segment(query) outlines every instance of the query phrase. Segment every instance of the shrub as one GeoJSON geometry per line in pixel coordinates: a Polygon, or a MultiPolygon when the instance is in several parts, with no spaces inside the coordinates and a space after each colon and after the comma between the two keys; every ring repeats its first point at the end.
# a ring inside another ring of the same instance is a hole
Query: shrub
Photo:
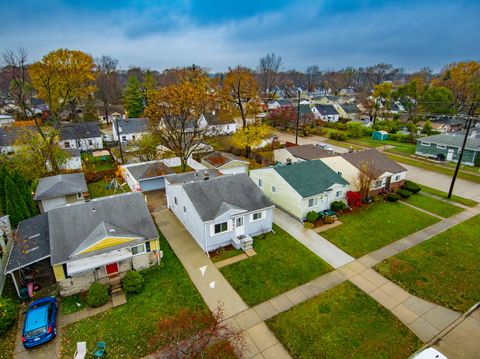
{"type": "Polygon", "coordinates": [[[395,193],[389,193],[387,196],[387,200],[390,202],[395,202],[399,200],[401,198],[399,194],[395,193]]]}
{"type": "Polygon", "coordinates": [[[143,277],[140,273],[133,270],[129,270],[123,279],[122,282],[123,289],[128,293],[139,293],[142,291],[144,282],[144,278],[143,277]]]}
{"type": "Polygon", "coordinates": [[[384,196],[382,195],[378,195],[373,198],[373,199],[375,203],[383,202],[384,200],[384,196]]]}
{"type": "Polygon", "coordinates": [[[314,224],[309,222],[304,222],[304,228],[309,229],[310,229],[314,228],[314,224]]]}
{"type": "Polygon", "coordinates": [[[332,216],[325,216],[324,221],[326,224],[330,224],[334,223],[334,217],[332,216]]]}
{"type": "Polygon", "coordinates": [[[405,189],[400,189],[397,191],[397,195],[398,194],[403,198],[407,198],[411,196],[412,194],[412,192],[405,189]]]}
{"type": "Polygon", "coordinates": [[[346,137],[347,136],[343,133],[337,132],[332,132],[329,134],[329,138],[334,140],[341,141],[345,141],[346,137]]]}
{"type": "Polygon", "coordinates": [[[319,215],[318,213],[314,211],[311,211],[307,213],[306,218],[308,222],[312,223],[316,221],[319,217],[319,215]]]}
{"type": "Polygon", "coordinates": [[[331,203],[331,210],[336,212],[344,210],[347,208],[346,204],[342,201],[335,201],[331,203]]]}
{"type": "Polygon", "coordinates": [[[346,194],[347,202],[349,207],[360,207],[362,204],[362,197],[360,193],[358,192],[348,191],[346,194]]]}
{"type": "Polygon", "coordinates": [[[97,282],[93,282],[95,283],[92,283],[89,289],[87,297],[87,302],[89,306],[93,307],[97,307],[101,306],[105,304],[109,301],[109,292],[107,286],[101,284],[97,282]]]}
{"type": "Polygon", "coordinates": [[[413,193],[418,193],[421,189],[422,188],[413,182],[411,181],[406,180],[402,188],[409,191],[413,193]]]}
{"type": "Polygon", "coordinates": [[[12,299],[6,298],[0,298],[0,334],[4,333],[15,321],[17,317],[17,309],[12,299]]]}

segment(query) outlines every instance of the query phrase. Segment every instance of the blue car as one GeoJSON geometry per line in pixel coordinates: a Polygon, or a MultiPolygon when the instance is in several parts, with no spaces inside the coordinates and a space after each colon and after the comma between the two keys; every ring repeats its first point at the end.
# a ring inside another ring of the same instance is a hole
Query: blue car
{"type": "Polygon", "coordinates": [[[25,348],[31,348],[52,340],[56,334],[56,328],[55,330],[58,306],[58,302],[56,298],[52,297],[45,297],[32,302],[27,309],[22,332],[22,342],[25,348]]]}

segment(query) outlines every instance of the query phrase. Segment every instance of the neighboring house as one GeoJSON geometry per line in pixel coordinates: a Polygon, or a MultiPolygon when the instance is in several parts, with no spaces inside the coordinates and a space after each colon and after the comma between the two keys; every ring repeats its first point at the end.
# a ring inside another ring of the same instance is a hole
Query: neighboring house
{"type": "Polygon", "coordinates": [[[223,174],[229,174],[248,173],[249,165],[249,161],[244,160],[232,154],[224,152],[214,152],[206,156],[201,159],[201,163],[206,167],[211,169],[215,169],[219,171],[223,174]]]}
{"type": "Polygon", "coordinates": [[[232,134],[236,132],[236,124],[234,120],[224,120],[220,119],[218,114],[215,111],[201,115],[199,123],[202,129],[207,125],[206,135],[210,136],[223,135],[228,135],[232,134]]]}
{"type": "MultiPolygon", "coordinates": [[[[460,119],[455,117],[447,116],[449,117],[441,117],[431,120],[431,125],[433,130],[444,133],[463,130],[465,127],[465,120],[460,119]]],[[[418,124],[418,127],[421,131],[426,121],[420,121],[418,124]]]]}
{"type": "Polygon", "coordinates": [[[253,242],[252,237],[272,230],[273,209],[274,205],[257,187],[246,174],[237,174],[212,178],[203,176],[198,178],[190,177],[191,181],[184,182],[182,176],[180,182],[176,182],[176,176],[172,175],[167,178],[166,192],[168,208],[172,210],[198,244],[206,253],[221,247],[230,245],[245,250],[250,250],[253,242]]]}
{"type": "Polygon", "coordinates": [[[275,162],[283,164],[291,163],[314,160],[319,159],[326,157],[331,157],[336,155],[330,151],[325,150],[312,144],[308,144],[306,145],[292,146],[274,150],[273,153],[275,162]]]}
{"type": "Polygon", "coordinates": [[[148,126],[149,128],[148,120],[145,118],[132,118],[120,119],[120,118],[112,121],[112,133],[114,141],[118,141],[117,124],[118,122],[118,130],[120,134],[120,139],[122,143],[133,142],[140,139],[144,135],[149,133],[148,126]]]}
{"type": "Polygon", "coordinates": [[[361,111],[357,104],[353,103],[345,103],[339,106],[344,111],[344,113],[342,117],[347,118],[351,120],[359,120],[361,116],[361,111]]]}
{"type": "Polygon", "coordinates": [[[312,108],[312,110],[316,119],[318,119],[329,122],[336,122],[340,119],[340,115],[333,105],[316,105],[316,106],[312,108]]]}
{"type": "Polygon", "coordinates": [[[250,177],[255,183],[275,204],[291,214],[293,216],[301,220],[305,219],[308,212],[313,211],[318,212],[329,209],[333,201],[345,201],[344,196],[349,189],[349,185],[347,181],[321,161],[314,160],[310,161],[259,169],[250,171],[250,177]]]}
{"type": "Polygon", "coordinates": [[[343,103],[344,99],[342,96],[328,95],[321,95],[323,96],[318,96],[313,98],[313,102],[317,104],[328,105],[332,105],[336,104],[343,103]]]}
{"type": "Polygon", "coordinates": [[[6,278],[6,274],[4,272],[6,268],[8,259],[13,243],[12,238],[13,240],[9,217],[8,215],[4,216],[0,215],[0,296],[1,296],[4,286],[6,278]]]}
{"type": "Polygon", "coordinates": [[[88,195],[88,188],[86,182],[84,173],[74,173],[72,174],[62,174],[49,177],[41,178],[38,182],[34,196],[34,200],[38,202],[41,213],[45,213],[55,208],[67,206],[67,205],[85,201],[85,196],[88,195]]]}
{"type": "Polygon", "coordinates": [[[14,124],[15,122],[15,121],[14,117],[10,115],[6,115],[0,114],[0,127],[10,126],[14,124]]]}
{"type": "Polygon", "coordinates": [[[110,278],[122,276],[130,269],[138,270],[147,268],[159,262],[162,255],[160,249],[158,232],[141,193],[126,193],[118,195],[95,199],[89,202],[54,209],[48,212],[20,222],[6,272],[12,275],[18,291],[22,283],[21,272],[24,267],[36,267],[44,281],[56,282],[61,295],[66,296],[86,291],[93,282],[109,283],[110,278]]]}
{"type": "Polygon", "coordinates": [[[7,127],[0,127],[0,154],[10,154],[15,152],[20,146],[15,143],[28,131],[33,131],[35,127],[28,126],[20,127],[12,126],[7,127]]]}
{"type": "Polygon", "coordinates": [[[87,122],[74,123],[66,125],[62,125],[59,130],[60,133],[59,138],[59,144],[61,148],[68,149],[78,149],[82,151],[85,151],[103,148],[103,143],[102,134],[100,131],[99,124],[95,121],[91,121],[87,122]]]}
{"type": "MultiPolygon", "coordinates": [[[[62,164],[58,164],[59,170],[66,171],[72,171],[81,170],[82,167],[81,152],[79,149],[67,149],[63,151],[68,152],[70,156],[66,161],[66,162],[62,164]]],[[[48,171],[52,171],[52,167],[50,161],[48,160],[47,159],[46,164],[48,171]]]]}
{"type": "Polygon", "coordinates": [[[279,109],[283,107],[293,107],[293,103],[289,100],[285,99],[279,99],[277,100],[272,100],[268,102],[268,110],[272,110],[279,109]]]}
{"type": "Polygon", "coordinates": [[[324,158],[320,160],[340,175],[350,183],[353,191],[358,191],[358,180],[361,172],[366,174],[372,178],[370,189],[370,194],[373,195],[387,191],[395,191],[401,187],[404,183],[407,175],[407,170],[384,154],[374,149],[343,154],[340,156],[324,158]]]}
{"type": "MultiPolygon", "coordinates": [[[[462,146],[465,135],[464,133],[449,133],[447,134],[441,134],[419,138],[417,141],[415,153],[417,155],[435,159],[444,159],[442,160],[457,162],[459,158],[459,152],[462,146]]],[[[468,137],[462,159],[462,164],[470,166],[480,165],[480,138],[476,137],[468,137]]]]}

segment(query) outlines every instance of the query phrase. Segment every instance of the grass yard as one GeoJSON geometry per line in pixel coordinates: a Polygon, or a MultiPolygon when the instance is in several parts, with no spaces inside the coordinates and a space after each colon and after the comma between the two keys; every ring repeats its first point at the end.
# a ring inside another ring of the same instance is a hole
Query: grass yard
{"type": "Polygon", "coordinates": [[[129,192],[131,191],[127,184],[126,184],[121,187],[125,190],[117,189],[114,194],[114,189],[107,189],[106,187],[110,182],[110,180],[106,181],[107,180],[100,180],[100,181],[89,183],[87,184],[89,192],[91,198],[95,198],[107,196],[129,192]]]}
{"type": "Polygon", "coordinates": [[[229,249],[221,248],[219,249],[213,253],[210,254],[210,258],[214,263],[219,262],[226,259],[231,258],[244,253],[241,249],[235,249],[232,245],[229,249]]]}
{"type": "Polygon", "coordinates": [[[445,218],[449,217],[463,211],[463,208],[454,205],[420,193],[417,193],[408,198],[404,199],[404,201],[427,211],[438,215],[445,218]]]}
{"type": "Polygon", "coordinates": [[[86,168],[87,172],[98,172],[102,171],[115,169],[115,165],[113,161],[111,156],[107,156],[107,158],[104,162],[101,157],[95,157],[90,153],[84,152],[81,156],[86,168]]]}
{"type": "Polygon", "coordinates": [[[175,173],[179,173],[190,172],[194,171],[191,167],[187,166],[186,165],[185,171],[182,171],[182,166],[177,166],[169,168],[175,172],[175,173]]]}
{"type": "Polygon", "coordinates": [[[392,314],[352,284],[346,282],[284,312],[268,320],[267,324],[294,358],[379,358],[402,359],[407,358],[422,345],[421,341],[392,314]]]}
{"type": "Polygon", "coordinates": [[[86,297],[86,293],[82,294],[79,294],[62,298],[61,297],[60,309],[60,313],[64,315],[66,314],[70,314],[81,310],[87,307],[86,297]]]}
{"type": "Polygon", "coordinates": [[[340,248],[355,257],[359,257],[431,225],[439,221],[439,219],[414,209],[401,203],[376,203],[349,214],[340,215],[340,219],[344,224],[321,233],[321,235],[340,248]]]}
{"type": "MultiPolygon", "coordinates": [[[[432,195],[437,196],[444,199],[448,199],[447,197],[447,193],[427,186],[423,185],[417,183],[417,185],[421,187],[422,191],[422,192],[431,194],[432,195]]],[[[454,195],[452,195],[452,197],[448,200],[470,207],[474,207],[479,203],[473,200],[454,195]]]]}
{"type": "Polygon", "coordinates": [[[0,336],[0,359],[12,359],[13,357],[13,353],[15,349],[16,338],[17,328],[17,323],[14,323],[9,329],[1,335],[0,336]]]}
{"type": "Polygon", "coordinates": [[[76,341],[86,341],[90,353],[92,353],[97,341],[107,341],[108,358],[140,358],[152,352],[159,347],[161,343],[151,344],[149,339],[156,330],[156,323],[163,318],[173,315],[183,308],[207,310],[206,306],[181,264],[166,241],[161,236],[161,244],[164,256],[160,265],[151,268],[143,272],[145,283],[142,293],[128,296],[127,304],[90,318],[68,325],[62,329],[61,344],[61,350],[62,358],[72,358],[76,348],[76,341]]]}
{"type": "Polygon", "coordinates": [[[473,218],[457,225],[442,233],[406,251],[388,259],[376,266],[377,271],[406,289],[410,293],[455,310],[464,312],[480,300],[480,269],[479,265],[480,251],[480,214],[473,218]]]}
{"type": "Polygon", "coordinates": [[[252,306],[258,304],[297,286],[309,281],[332,270],[330,266],[322,260],[283,230],[274,224],[274,233],[256,237],[254,241],[254,249],[258,254],[250,258],[219,269],[248,305],[252,306]]]}

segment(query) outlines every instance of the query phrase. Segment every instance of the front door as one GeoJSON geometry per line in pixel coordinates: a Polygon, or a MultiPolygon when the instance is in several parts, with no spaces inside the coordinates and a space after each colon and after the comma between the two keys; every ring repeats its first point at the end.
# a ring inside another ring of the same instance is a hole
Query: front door
{"type": "Polygon", "coordinates": [[[454,150],[452,149],[448,149],[448,152],[446,158],[447,161],[451,161],[453,160],[454,150]]]}
{"type": "Polygon", "coordinates": [[[106,273],[108,276],[116,274],[119,272],[118,263],[116,262],[114,263],[112,263],[105,266],[106,272],[106,273]]]}
{"type": "Polygon", "coordinates": [[[238,237],[245,234],[244,222],[244,218],[243,217],[239,217],[234,219],[235,231],[235,236],[238,237]]]}

